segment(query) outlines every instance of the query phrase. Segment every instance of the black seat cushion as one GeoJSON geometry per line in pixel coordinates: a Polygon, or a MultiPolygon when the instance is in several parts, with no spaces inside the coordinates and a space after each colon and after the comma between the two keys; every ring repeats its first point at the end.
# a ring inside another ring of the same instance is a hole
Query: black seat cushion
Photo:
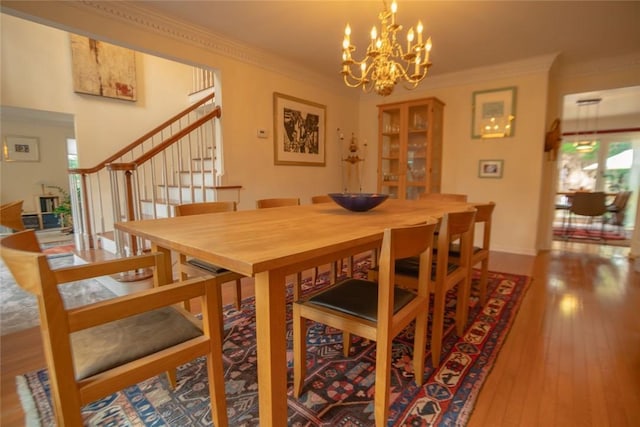
{"type": "Polygon", "coordinates": [[[219,274],[229,271],[224,268],[198,259],[192,258],[187,261],[187,263],[210,272],[214,274],[219,274]]]}
{"type": "MultiPolygon", "coordinates": [[[[402,275],[418,277],[419,271],[419,257],[410,257],[396,260],[395,267],[396,274],[402,274],[402,275]]],[[[447,273],[453,272],[458,266],[452,263],[448,263],[447,273]]],[[[431,270],[431,279],[435,281],[436,269],[436,264],[434,263],[431,270]]]]}
{"type": "MultiPolygon", "coordinates": [[[[347,279],[324,291],[311,297],[307,302],[320,306],[328,308],[375,322],[377,321],[378,294],[378,287],[377,283],[365,280],[357,279],[347,279]]],[[[394,313],[397,312],[414,298],[415,294],[408,290],[395,287],[394,290],[394,313]]]]}
{"type": "MultiPolygon", "coordinates": [[[[460,249],[460,245],[458,244],[452,244],[450,247],[449,256],[452,257],[460,257],[461,252],[460,249]]],[[[473,252],[474,254],[482,250],[482,249],[483,248],[474,246],[473,248],[473,252]]]]}

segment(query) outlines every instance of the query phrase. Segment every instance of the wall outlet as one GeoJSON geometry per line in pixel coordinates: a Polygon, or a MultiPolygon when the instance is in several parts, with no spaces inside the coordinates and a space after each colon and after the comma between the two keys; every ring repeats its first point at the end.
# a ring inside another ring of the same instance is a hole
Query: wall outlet
{"type": "Polygon", "coordinates": [[[260,138],[268,138],[268,131],[265,129],[257,129],[257,137],[260,138]]]}

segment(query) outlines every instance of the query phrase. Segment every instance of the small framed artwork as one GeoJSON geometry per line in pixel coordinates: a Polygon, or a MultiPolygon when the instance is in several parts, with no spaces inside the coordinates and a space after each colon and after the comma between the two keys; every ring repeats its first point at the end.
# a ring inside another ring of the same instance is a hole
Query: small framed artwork
{"type": "Polygon", "coordinates": [[[509,137],[515,135],[515,123],[516,87],[507,87],[499,89],[480,91],[474,92],[472,96],[472,138],[478,139],[497,138],[509,137]]]}
{"type": "Polygon", "coordinates": [[[15,136],[7,135],[3,141],[2,154],[2,158],[9,162],[17,161],[24,162],[37,162],[40,160],[39,155],[39,138],[26,136],[15,136]]]}
{"type": "Polygon", "coordinates": [[[479,160],[479,169],[478,176],[481,178],[502,178],[503,172],[503,160],[479,160]]]}
{"type": "Polygon", "coordinates": [[[274,163],[278,165],[325,166],[325,157],[326,131],[325,127],[326,113],[326,106],[279,93],[274,93],[274,163]]]}

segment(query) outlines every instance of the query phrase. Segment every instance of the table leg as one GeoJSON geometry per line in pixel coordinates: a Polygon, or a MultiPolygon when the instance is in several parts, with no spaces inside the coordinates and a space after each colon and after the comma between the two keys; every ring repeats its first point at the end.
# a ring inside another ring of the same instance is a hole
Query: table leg
{"type": "Polygon", "coordinates": [[[257,274],[255,278],[255,292],[258,378],[259,396],[259,417],[261,426],[274,427],[283,427],[287,425],[287,373],[286,350],[286,296],[285,275],[277,271],[268,271],[257,274]]]}

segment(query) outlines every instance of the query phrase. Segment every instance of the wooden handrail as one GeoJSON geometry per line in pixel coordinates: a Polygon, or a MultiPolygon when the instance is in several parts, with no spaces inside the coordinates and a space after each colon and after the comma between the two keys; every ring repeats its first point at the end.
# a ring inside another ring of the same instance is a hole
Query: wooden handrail
{"type": "Polygon", "coordinates": [[[221,115],[221,109],[218,105],[214,110],[195,121],[183,129],[179,132],[172,136],[131,162],[115,163],[111,163],[108,165],[110,170],[132,170],[141,165],[179,140],[208,121],[214,118],[219,118],[221,115]]]}
{"type": "MultiPolygon", "coordinates": [[[[216,94],[212,93],[203,98],[199,101],[166,121],[123,148],[114,154],[93,167],[89,168],[80,168],[68,169],[68,173],[73,174],[89,174],[97,172],[106,167],[106,165],[121,157],[130,151],[134,149],[165,128],[176,121],[185,116],[205,103],[213,99],[216,94]]],[[[220,109],[219,105],[216,110],[220,109]]]]}

